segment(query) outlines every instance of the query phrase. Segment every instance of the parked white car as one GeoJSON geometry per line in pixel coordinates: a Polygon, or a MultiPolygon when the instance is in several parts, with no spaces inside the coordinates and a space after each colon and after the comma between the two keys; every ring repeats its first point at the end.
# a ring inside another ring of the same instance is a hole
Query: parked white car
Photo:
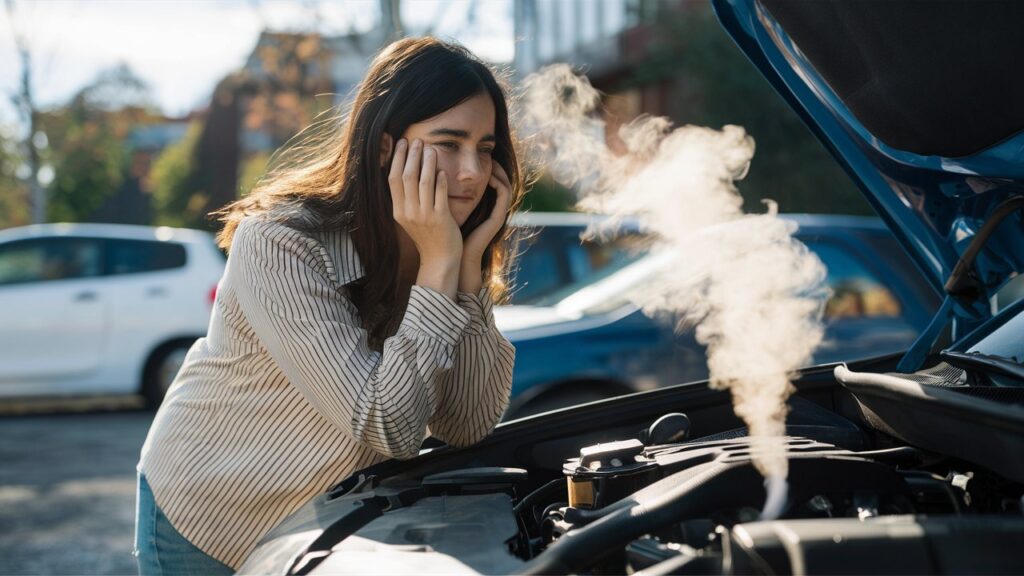
{"type": "Polygon", "coordinates": [[[206,333],[218,283],[226,261],[210,233],[186,229],[105,224],[47,224],[0,230],[0,397],[136,393],[143,394],[151,406],[158,405],[194,340],[206,333]]]}

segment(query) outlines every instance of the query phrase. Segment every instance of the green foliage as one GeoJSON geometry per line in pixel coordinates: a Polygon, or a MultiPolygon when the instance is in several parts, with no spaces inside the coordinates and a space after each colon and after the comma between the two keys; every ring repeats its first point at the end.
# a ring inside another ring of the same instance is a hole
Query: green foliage
{"type": "Polygon", "coordinates": [[[197,147],[202,131],[202,123],[193,122],[182,140],[164,149],[152,164],[149,176],[152,190],[156,225],[193,227],[201,226],[205,219],[207,196],[196,184],[197,147]]]}
{"type": "Polygon", "coordinates": [[[28,187],[16,175],[18,167],[23,161],[18,147],[18,143],[12,134],[0,127],[0,229],[28,224],[30,220],[30,209],[28,187]]]}
{"type": "Polygon", "coordinates": [[[575,202],[575,193],[560,184],[548,175],[545,174],[528,188],[524,196],[520,209],[524,211],[545,212],[554,212],[571,211],[575,202]]]}
{"type": "Polygon", "coordinates": [[[636,65],[630,77],[613,91],[667,83],[676,96],[668,113],[679,123],[717,127],[727,124],[742,125],[755,138],[757,150],[748,175],[739,185],[747,210],[762,211],[761,200],[767,198],[777,200],[782,211],[793,212],[872,214],[871,209],[853,183],[797,116],[727,36],[715,18],[708,4],[683,3],[681,11],[659,11],[651,54],[636,65]]]}
{"type": "Polygon", "coordinates": [[[93,219],[97,211],[120,190],[127,178],[131,155],[124,141],[135,126],[151,121],[157,116],[149,107],[145,84],[124,65],[100,73],[94,81],[80,89],[66,105],[40,113],[39,120],[41,130],[47,135],[48,147],[40,152],[44,160],[53,167],[55,176],[48,189],[47,218],[51,221],[84,221],[93,219]]]}
{"type": "Polygon", "coordinates": [[[50,221],[81,221],[89,219],[90,215],[98,209],[107,198],[116,192],[123,182],[127,158],[127,152],[121,139],[116,136],[102,120],[87,117],[70,121],[58,141],[60,146],[53,148],[52,160],[56,177],[50,186],[48,194],[47,216],[50,221]]]}

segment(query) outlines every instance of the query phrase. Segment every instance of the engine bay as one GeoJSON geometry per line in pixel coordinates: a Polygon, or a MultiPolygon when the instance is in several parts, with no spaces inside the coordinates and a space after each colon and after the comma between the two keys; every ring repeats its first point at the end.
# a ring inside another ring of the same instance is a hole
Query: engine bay
{"type": "MultiPolygon", "coordinates": [[[[981,573],[1021,573],[1024,557],[1014,545],[1024,540],[1024,486],[1013,467],[993,470],[970,457],[970,437],[945,452],[907,442],[903,430],[920,428],[922,417],[902,403],[904,426],[889,416],[885,433],[870,423],[885,406],[854,397],[838,411],[801,397],[791,397],[785,442],[789,465],[786,500],[779,518],[761,519],[766,497],[765,481],[752,462],[759,445],[739,426],[691,438],[695,425],[684,411],[671,411],[648,420],[650,424],[601,442],[575,446],[572,455],[554,466],[517,467],[496,465],[517,459],[515,449],[455,461],[471,465],[420,474],[415,467],[405,474],[357,474],[309,504],[272,532],[242,568],[243,573],[318,574],[676,574],[981,573]]],[[[1016,441],[1002,442],[1004,460],[1016,461],[1016,441]]],[[[1011,421],[1024,412],[1011,404],[1011,421]]]]}
{"type": "Polygon", "coordinates": [[[520,572],[530,574],[596,573],[693,574],[865,573],[879,570],[879,553],[885,554],[884,570],[899,573],[1015,572],[1022,566],[1011,545],[1024,534],[1018,485],[998,497],[977,488],[986,481],[969,472],[928,470],[925,455],[911,447],[899,447],[858,452],[802,436],[786,437],[791,471],[785,515],[778,520],[759,521],[760,509],[765,500],[763,479],[751,463],[751,438],[699,440],[681,444],[643,447],[631,441],[584,448],[585,455],[567,464],[568,499],[564,501],[531,506],[537,540],[530,542],[534,555],[520,572]],[[633,474],[619,474],[618,460],[633,460],[641,465],[633,474]],[[975,545],[982,543],[1002,552],[977,557],[975,545]],[[997,516],[1011,510],[1018,513],[1011,518],[997,516]],[[972,542],[971,554],[959,547],[972,542]],[[594,494],[590,503],[579,499],[594,494]]]}

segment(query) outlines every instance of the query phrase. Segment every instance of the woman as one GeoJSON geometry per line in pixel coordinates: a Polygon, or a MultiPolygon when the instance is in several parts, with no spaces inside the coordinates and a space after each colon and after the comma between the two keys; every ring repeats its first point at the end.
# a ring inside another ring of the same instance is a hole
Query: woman
{"type": "Polygon", "coordinates": [[[141,573],[232,573],[266,532],[303,503],[359,469],[389,458],[413,458],[427,432],[453,446],[467,446],[485,437],[499,421],[509,398],[514,349],[494,327],[491,303],[502,296],[508,259],[506,217],[519,200],[522,184],[503,92],[488,68],[462,48],[430,38],[400,40],[375,58],[354,102],[344,134],[339,138],[309,138],[291,151],[305,155],[273,171],[249,196],[222,210],[221,245],[231,251],[206,337],[194,344],[153,423],[140,459],[136,549],[141,573]]]}

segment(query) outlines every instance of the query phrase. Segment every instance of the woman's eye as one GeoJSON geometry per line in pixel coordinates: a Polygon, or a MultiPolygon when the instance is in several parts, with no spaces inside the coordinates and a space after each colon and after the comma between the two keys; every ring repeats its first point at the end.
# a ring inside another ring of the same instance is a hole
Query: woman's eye
{"type": "Polygon", "coordinates": [[[480,150],[479,148],[479,153],[487,155],[489,155],[493,154],[494,150],[494,148],[481,148],[480,150]]]}
{"type": "Polygon", "coordinates": [[[447,151],[458,151],[458,144],[451,142],[441,142],[434,145],[447,151]]]}

